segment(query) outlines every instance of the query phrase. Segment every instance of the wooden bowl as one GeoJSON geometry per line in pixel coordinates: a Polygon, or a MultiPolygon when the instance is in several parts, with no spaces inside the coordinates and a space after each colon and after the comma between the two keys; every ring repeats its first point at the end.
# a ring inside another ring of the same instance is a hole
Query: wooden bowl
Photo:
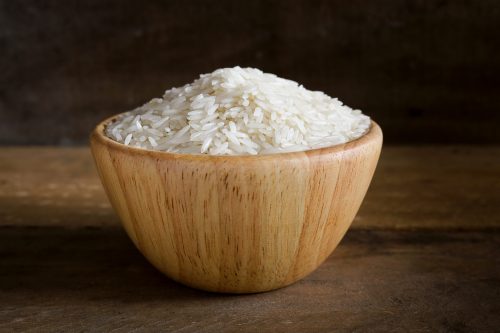
{"type": "Polygon", "coordinates": [[[136,246],[153,265],[173,280],[192,287],[215,292],[248,293],[267,291],[289,285],[311,273],[331,254],[353,221],[368,188],[378,161],[382,143],[382,131],[373,121],[370,131],[361,138],[342,145],[302,152],[249,156],[223,156],[176,154],[146,150],[122,145],[105,136],[104,131],[106,124],[114,120],[113,116],[99,124],[91,135],[91,149],[105,190],[126,231],[136,246]]]}

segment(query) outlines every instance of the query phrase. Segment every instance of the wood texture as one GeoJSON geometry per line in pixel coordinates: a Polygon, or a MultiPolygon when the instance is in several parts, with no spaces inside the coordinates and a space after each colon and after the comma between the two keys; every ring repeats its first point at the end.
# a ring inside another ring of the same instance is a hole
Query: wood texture
{"type": "Polygon", "coordinates": [[[261,332],[265,333],[292,332],[316,333],[323,332],[496,332],[500,324],[499,312],[500,306],[500,236],[499,232],[399,231],[376,231],[350,230],[330,258],[313,273],[295,284],[272,292],[239,296],[208,293],[185,287],[166,278],[145,261],[119,227],[68,228],[74,220],[66,220],[66,227],[0,227],[0,332],[202,332],[206,333],[237,332],[261,332]]]}
{"type": "MultiPolygon", "coordinates": [[[[385,145],[370,188],[351,228],[374,229],[469,229],[500,228],[500,174],[500,146],[389,146],[385,145]]],[[[76,228],[119,225],[119,220],[111,208],[95,169],[95,164],[88,148],[23,147],[0,147],[0,224],[7,226],[56,226],[76,228]]]]}
{"type": "Polygon", "coordinates": [[[500,204],[500,147],[440,146],[384,146],[375,176],[355,222],[332,255],[313,273],[289,287],[266,293],[237,296],[202,292],[175,283],[153,268],[136,250],[121,227],[106,198],[88,148],[0,148],[0,332],[7,332],[213,332],[402,332],[495,332],[499,326],[500,291],[500,204]]]}
{"type": "Polygon", "coordinates": [[[252,156],[229,156],[185,155],[149,151],[125,146],[107,138],[102,131],[108,120],[96,127],[91,137],[91,147],[100,176],[111,202],[133,242],[152,264],[171,278],[189,286],[211,291],[238,293],[267,291],[288,285],[304,277],[318,267],[333,251],[349,227],[364,198],[377,164],[382,143],[382,132],[375,122],[367,134],[359,139],[340,146],[296,153],[252,156]]]}
{"type": "Polygon", "coordinates": [[[500,117],[500,64],[498,34],[500,30],[500,4],[498,0],[404,0],[369,1],[365,0],[254,0],[250,1],[96,0],[74,1],[0,0],[0,131],[0,144],[24,145],[35,144],[69,145],[86,144],[89,133],[97,122],[108,115],[128,110],[162,94],[165,89],[190,82],[200,74],[210,72],[219,67],[239,65],[257,67],[300,82],[309,89],[320,90],[338,97],[348,105],[361,109],[381,123],[387,143],[440,143],[459,144],[500,142],[500,132],[496,130],[500,117]]]}

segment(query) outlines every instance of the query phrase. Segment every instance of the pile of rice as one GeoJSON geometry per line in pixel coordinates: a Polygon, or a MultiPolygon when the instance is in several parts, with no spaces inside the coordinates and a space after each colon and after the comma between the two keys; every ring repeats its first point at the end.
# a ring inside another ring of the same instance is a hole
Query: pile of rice
{"type": "Polygon", "coordinates": [[[134,110],[123,114],[113,123],[107,126],[106,135],[115,140],[126,145],[148,149],[177,153],[227,155],[263,154],[306,150],[340,144],[356,139],[366,133],[370,126],[370,118],[364,115],[358,110],[354,110],[322,92],[307,90],[296,82],[278,77],[253,68],[234,67],[219,69],[209,74],[202,75],[192,83],[184,86],[167,90],[162,98],[156,98],[134,110]]]}

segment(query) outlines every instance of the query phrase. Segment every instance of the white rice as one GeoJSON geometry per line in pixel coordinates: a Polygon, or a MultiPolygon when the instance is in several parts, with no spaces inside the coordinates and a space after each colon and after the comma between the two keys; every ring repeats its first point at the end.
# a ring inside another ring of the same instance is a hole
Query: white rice
{"type": "Polygon", "coordinates": [[[342,144],[360,137],[367,132],[370,126],[370,118],[362,114],[360,110],[353,110],[338,100],[318,91],[310,91],[293,81],[280,78],[273,74],[264,73],[258,69],[234,67],[219,69],[209,74],[202,75],[192,83],[179,88],[174,88],[166,91],[162,98],[156,98],[136,109],[120,115],[116,121],[106,127],[107,136],[126,145],[147,149],[177,153],[227,155],[264,154],[306,150],[342,144]]]}

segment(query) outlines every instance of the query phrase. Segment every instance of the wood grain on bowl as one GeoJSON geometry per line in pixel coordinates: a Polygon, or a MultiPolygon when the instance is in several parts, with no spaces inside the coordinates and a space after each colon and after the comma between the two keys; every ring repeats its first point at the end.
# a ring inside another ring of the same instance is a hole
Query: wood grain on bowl
{"type": "Polygon", "coordinates": [[[96,127],[91,136],[91,148],[101,179],[112,204],[134,244],[154,266],[171,278],[192,287],[217,292],[244,293],[266,291],[289,285],[313,271],[331,254],[349,227],[366,193],[377,163],[382,143],[382,131],[374,122],[369,132],[359,139],[342,145],[303,152],[250,156],[219,156],[174,154],[133,148],[113,141],[102,134],[107,120],[96,127]]]}

